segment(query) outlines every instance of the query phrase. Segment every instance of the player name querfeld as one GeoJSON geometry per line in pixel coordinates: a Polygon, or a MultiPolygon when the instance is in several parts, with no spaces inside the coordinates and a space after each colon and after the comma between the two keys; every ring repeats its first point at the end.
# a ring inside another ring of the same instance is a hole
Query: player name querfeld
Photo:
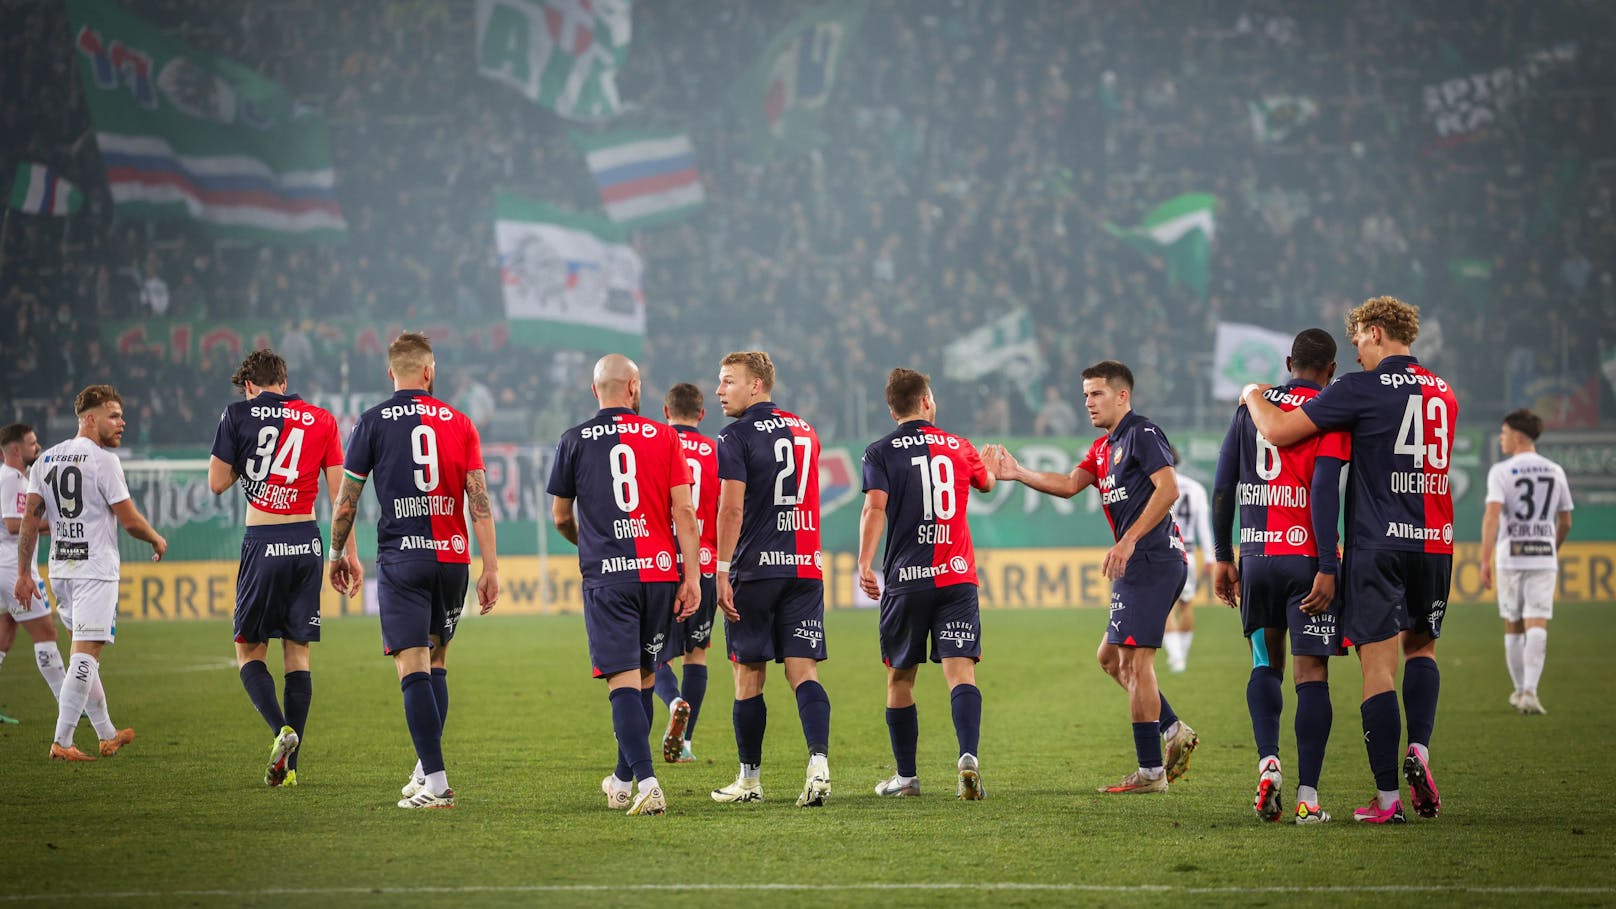
{"type": "Polygon", "coordinates": [[[1430,474],[1422,472],[1398,471],[1390,475],[1390,485],[1392,493],[1447,495],[1450,487],[1448,474],[1430,474]]]}
{"type": "Polygon", "coordinates": [[[1292,486],[1242,483],[1237,486],[1238,503],[1243,506],[1304,508],[1308,506],[1308,489],[1292,486]]]}

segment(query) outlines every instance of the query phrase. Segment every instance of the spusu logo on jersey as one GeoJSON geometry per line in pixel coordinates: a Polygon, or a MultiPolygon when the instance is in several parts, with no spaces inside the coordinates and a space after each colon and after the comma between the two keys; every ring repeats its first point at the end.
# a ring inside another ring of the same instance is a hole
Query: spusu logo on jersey
{"type": "Polygon", "coordinates": [[[703,456],[710,455],[713,451],[713,446],[709,443],[703,440],[694,439],[687,435],[681,435],[681,445],[684,450],[695,452],[703,456]]]}
{"type": "Polygon", "coordinates": [[[397,420],[409,416],[419,415],[423,418],[429,418],[441,421],[449,421],[452,417],[454,412],[450,406],[418,402],[414,402],[409,404],[384,406],[381,410],[381,417],[385,420],[397,420]]]}
{"type": "Polygon", "coordinates": [[[901,450],[920,445],[940,445],[952,450],[959,450],[960,442],[958,438],[930,432],[921,432],[916,434],[898,436],[892,440],[891,444],[893,448],[901,450]]]}
{"type": "Polygon", "coordinates": [[[660,431],[660,425],[649,421],[643,422],[616,422],[586,426],[580,429],[580,436],[585,440],[591,441],[613,435],[641,435],[647,438],[656,438],[660,431]]]}
{"type": "Polygon", "coordinates": [[[314,412],[285,406],[260,406],[252,406],[249,411],[252,418],[265,420],[274,419],[283,419],[301,423],[306,426],[312,426],[316,420],[314,412]]]}

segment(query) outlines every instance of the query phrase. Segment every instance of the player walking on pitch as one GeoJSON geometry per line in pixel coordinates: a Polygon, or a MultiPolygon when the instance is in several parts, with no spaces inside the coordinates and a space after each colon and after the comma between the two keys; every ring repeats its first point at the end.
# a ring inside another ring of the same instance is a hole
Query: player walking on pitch
{"type": "Polygon", "coordinates": [[[297,786],[297,763],[312,699],[309,645],[321,639],[321,533],[313,514],[322,473],[333,504],[342,480],[342,452],[335,419],[329,412],[288,393],[286,361],[268,348],[250,352],[231,380],[245,398],[226,406],[215,434],[209,466],[209,488],[219,496],[239,481],[247,500],[233,627],[236,656],[243,688],[274,736],[264,780],[268,786],[297,786]],[[285,708],[276,698],[275,684],[265,662],[271,637],[282,641],[285,708]]]}
{"type": "MultiPolygon", "coordinates": [[[[0,534],[0,590],[7,599],[7,609],[0,613],[0,662],[13,645],[18,626],[27,631],[32,642],[37,666],[54,697],[58,697],[66,671],[57,642],[57,632],[37,568],[37,559],[29,564],[27,574],[33,581],[39,600],[25,605],[14,598],[13,591],[20,576],[17,545],[25,515],[29,480],[28,472],[42,451],[32,427],[19,423],[0,428],[0,455],[4,456],[0,469],[0,518],[4,521],[0,534]]],[[[0,714],[0,721],[15,721],[0,714]]]]}
{"type": "Polygon", "coordinates": [[[735,420],[718,436],[718,474],[722,483],[718,505],[717,582],[718,605],[726,617],[726,641],[735,676],[734,724],[740,768],[736,781],[711,793],[713,800],[729,803],[763,800],[759,774],[766,720],[763,692],[768,661],[783,662],[787,682],[794,690],[809,755],[805,784],[797,807],[823,807],[831,790],[828,763],[830,704],[817,672],[817,664],[826,658],[818,470],[820,442],[809,422],[776,406],[770,398],[775,379],[774,363],[765,351],[732,352],[722,360],[717,395],[725,415],[735,420]]]}
{"type": "Polygon", "coordinates": [[[1500,612],[1505,624],[1506,662],[1515,686],[1509,704],[1525,714],[1546,714],[1537,691],[1545,663],[1548,620],[1552,618],[1558,567],[1557,553],[1571,530],[1573,505],[1565,472],[1559,465],[1536,452],[1536,442],[1543,430],[1543,419],[1525,408],[1504,417],[1499,436],[1500,449],[1505,458],[1489,469],[1481,539],[1481,588],[1491,587],[1496,577],[1500,612]]]}
{"type": "Polygon", "coordinates": [[[1364,371],[1344,376],[1299,407],[1285,411],[1263,398],[1266,386],[1248,386],[1241,396],[1258,430],[1274,445],[1284,449],[1323,430],[1351,430],[1352,467],[1348,476],[1346,533],[1342,571],[1341,631],[1357,650],[1364,677],[1361,710],[1367,753],[1378,792],[1368,805],[1355,811],[1355,821],[1380,824],[1405,822],[1397,774],[1401,719],[1396,692],[1398,642],[1404,654],[1403,706],[1407,714],[1408,746],[1401,765],[1414,809],[1421,817],[1436,818],[1441,800],[1429,766],[1429,746],[1435,723],[1440,677],[1434,651],[1447,605],[1452,569],[1453,507],[1448,470],[1459,405],[1449,383],[1418,363],[1409,351],[1419,329],[1419,309],[1390,296],[1371,298],[1347,314],[1347,331],[1364,371]]]}
{"type": "Polygon", "coordinates": [[[885,397],[898,428],[866,448],[862,465],[865,502],[860,521],[859,582],[865,593],[880,600],[880,640],[883,660],[888,667],[886,717],[897,773],[874,788],[878,796],[919,796],[917,763],[918,717],[913,695],[919,665],[928,658],[941,664],[947,682],[959,751],[957,798],[980,801],[984,794],[978,760],[982,697],[975,683],[975,665],[982,651],[975,555],[966,516],[970,490],[991,491],[996,481],[968,440],[935,427],[937,407],[926,375],[899,367],[889,373],[885,397]],[[872,565],[883,528],[886,532],[883,590],[872,565]]]}
{"type": "MultiPolygon", "coordinates": [[[[1283,780],[1279,750],[1280,719],[1283,707],[1282,679],[1288,631],[1297,699],[1295,729],[1299,777],[1294,823],[1325,823],[1332,818],[1319,807],[1318,784],[1333,718],[1328,686],[1328,658],[1340,652],[1336,592],[1340,470],[1349,456],[1349,440],[1344,432],[1324,433],[1281,450],[1256,431],[1245,407],[1238,409],[1222,444],[1214,484],[1215,595],[1232,607],[1238,605],[1254,663],[1245,691],[1258,753],[1258,782],[1253,808],[1259,818],[1275,822],[1282,818],[1283,780]],[[1237,509],[1240,517],[1240,565],[1234,563],[1232,526],[1237,509]]],[[[1324,329],[1308,329],[1296,335],[1286,365],[1294,380],[1266,392],[1266,399],[1287,410],[1298,407],[1328,385],[1335,370],[1336,343],[1324,329]]]]}
{"type": "Polygon", "coordinates": [[[475,587],[482,614],[492,611],[499,593],[496,535],[477,429],[465,415],[432,396],[436,370],[430,341],[423,335],[406,331],[389,345],[389,372],[396,394],[360,416],[347,443],[343,482],[334,511],[329,573],[333,588],[351,594],[359,592],[361,566],[348,545],[362,490],[373,474],[380,513],[377,529],[377,592],[384,651],[393,658],[401,686],[406,719],[419,761],[397,804],[401,808],[441,808],[454,806],[454,792],[447,782],[441,740],[449,703],[445,658],[464,604],[470,563],[466,518],[468,510],[483,565],[475,587]]]}
{"type": "MultiPolygon", "coordinates": [[[[50,531],[49,578],[59,611],[72,632],[71,658],[58,696],[59,712],[50,759],[69,761],[94,761],[72,743],[81,714],[87,713],[98,735],[100,756],[112,756],[136,737],[132,728],[118,729],[111,723],[98,667],[104,647],[114,641],[121,560],[117,537],[118,525],[153,548],[153,561],[161,561],[168,544],[140,513],[129,494],[120,461],[109,449],[120,447],[125,424],[121,396],[110,385],[90,385],[74,399],[80,427],[78,435],[45,451],[33,470],[18,543],[18,565],[33,563],[42,518],[50,531]]],[[[39,591],[31,575],[19,573],[13,589],[17,601],[26,610],[39,591]]]]}
{"type": "Polygon", "coordinates": [[[563,536],[578,547],[583,582],[584,616],[594,677],[606,679],[617,748],[617,768],[601,782],[609,806],[633,815],[657,815],[666,812],[667,802],[653,769],[650,741],[656,671],[665,663],[677,624],[699,608],[699,535],[691,493],[691,473],[676,429],[640,415],[641,381],[638,367],[626,357],[612,353],[594,364],[592,390],[601,407],[592,418],[566,431],[559,440],[548,484],[554,522],[563,536]],[[630,787],[638,779],[638,794],[630,802],[630,787]]]}
{"type": "Polygon", "coordinates": [[[675,623],[675,657],[682,657],[682,681],[674,672],[671,659],[657,670],[655,691],[669,709],[669,722],[663,738],[663,760],[669,763],[694,762],[691,740],[704,701],[708,680],[707,660],[717,608],[715,566],[718,488],[716,441],[701,434],[697,427],[705,415],[701,391],[691,383],[678,383],[668,390],[663,411],[665,419],[679,434],[683,455],[691,472],[691,497],[695,508],[700,544],[699,567],[700,605],[694,614],[675,623]]]}
{"type": "Polygon", "coordinates": [[[1092,424],[1108,433],[1095,441],[1079,464],[1068,475],[1025,469],[1003,445],[987,446],[983,459],[1000,479],[1015,480],[1046,494],[1070,498],[1091,485],[1097,487],[1116,541],[1104,556],[1103,571],[1113,583],[1109,627],[1096,655],[1101,667],[1128,692],[1138,767],[1116,785],[1099,789],[1114,794],[1163,792],[1186,772],[1191,754],[1199,743],[1194,730],[1178,719],[1157,683],[1153,658],[1162,642],[1166,620],[1186,580],[1187,562],[1171,511],[1179,495],[1169,442],[1158,426],[1132,410],[1133,373],[1125,364],[1107,359],[1082,371],[1085,404],[1092,424]]]}

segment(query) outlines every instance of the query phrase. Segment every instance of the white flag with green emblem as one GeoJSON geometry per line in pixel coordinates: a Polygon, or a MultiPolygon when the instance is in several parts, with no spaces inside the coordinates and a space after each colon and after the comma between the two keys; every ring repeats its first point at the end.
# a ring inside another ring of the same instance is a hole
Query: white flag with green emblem
{"type": "Polygon", "coordinates": [[[1285,360],[1290,354],[1293,338],[1288,335],[1250,324],[1220,322],[1216,332],[1213,374],[1213,396],[1219,400],[1232,401],[1237,399],[1243,387],[1249,383],[1282,384],[1290,379],[1285,367],[1285,360]]]}
{"type": "Polygon", "coordinates": [[[597,123],[617,115],[623,109],[615,79],[625,59],[631,36],[631,0],[477,0],[477,63],[480,74],[509,86],[568,119],[597,123]]]}

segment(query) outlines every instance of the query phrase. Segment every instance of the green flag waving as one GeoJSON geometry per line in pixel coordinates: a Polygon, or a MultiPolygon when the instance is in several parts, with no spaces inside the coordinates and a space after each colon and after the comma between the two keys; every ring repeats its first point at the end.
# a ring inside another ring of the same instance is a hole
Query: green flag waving
{"type": "Polygon", "coordinates": [[[1165,259],[1169,282],[1190,287],[1203,299],[1207,294],[1210,277],[1210,244],[1215,228],[1216,197],[1207,193],[1188,193],[1164,202],[1148,213],[1137,228],[1126,229],[1107,223],[1106,229],[1148,257],[1160,256],[1165,259]]]}

